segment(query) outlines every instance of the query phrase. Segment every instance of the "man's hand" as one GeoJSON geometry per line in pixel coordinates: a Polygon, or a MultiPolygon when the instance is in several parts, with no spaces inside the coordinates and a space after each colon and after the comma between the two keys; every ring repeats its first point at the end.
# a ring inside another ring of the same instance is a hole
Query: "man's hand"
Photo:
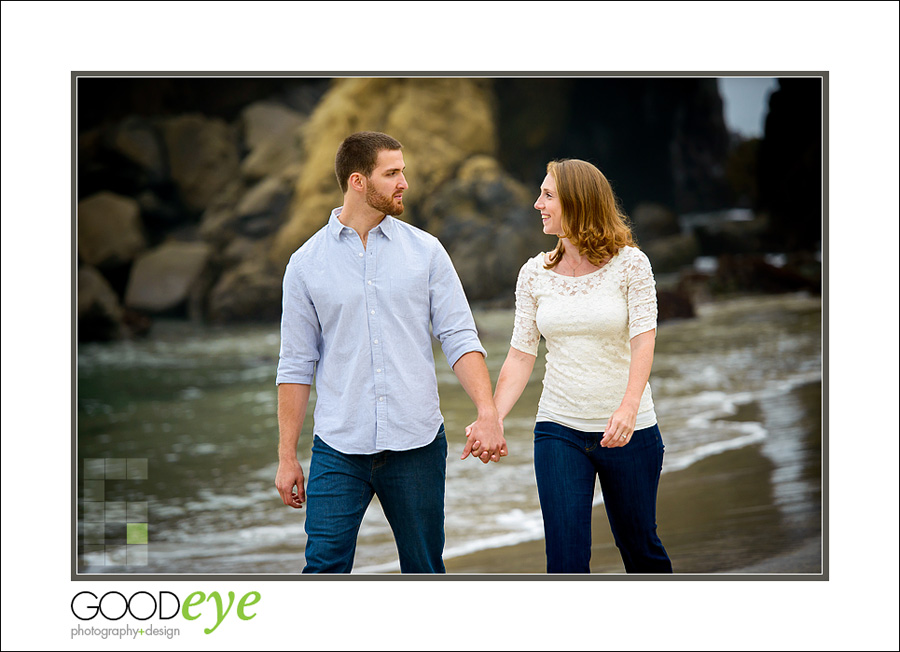
{"type": "Polygon", "coordinates": [[[501,457],[508,455],[507,445],[504,436],[504,430],[502,420],[498,419],[480,419],[466,427],[467,442],[460,459],[464,459],[470,455],[486,464],[491,461],[498,462],[501,457]]]}
{"type": "Polygon", "coordinates": [[[303,507],[306,500],[304,484],[304,475],[301,466],[295,458],[294,460],[282,460],[279,464],[275,482],[276,487],[285,505],[298,509],[303,507]]]}

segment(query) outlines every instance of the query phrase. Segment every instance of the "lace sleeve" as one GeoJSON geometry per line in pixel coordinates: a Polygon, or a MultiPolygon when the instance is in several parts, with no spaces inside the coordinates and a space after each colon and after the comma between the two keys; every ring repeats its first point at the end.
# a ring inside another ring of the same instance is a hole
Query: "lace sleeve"
{"type": "Polygon", "coordinates": [[[657,325],[657,299],[655,281],[649,259],[642,251],[635,248],[625,266],[626,286],[626,295],[629,319],[629,339],[644,332],[655,329],[657,325]]]}
{"type": "Polygon", "coordinates": [[[523,352],[537,356],[540,334],[536,324],[536,315],[537,305],[534,295],[534,274],[529,268],[530,263],[526,263],[520,270],[515,293],[516,299],[515,322],[511,342],[511,346],[523,352]]]}

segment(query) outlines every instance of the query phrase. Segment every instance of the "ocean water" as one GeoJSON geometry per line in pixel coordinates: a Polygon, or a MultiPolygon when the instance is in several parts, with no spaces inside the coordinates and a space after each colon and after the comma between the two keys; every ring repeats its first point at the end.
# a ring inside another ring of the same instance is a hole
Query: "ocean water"
{"type": "MultiPolygon", "coordinates": [[[[176,322],[157,324],[149,340],[78,346],[77,423],[79,572],[91,573],[188,574],[294,574],[303,569],[305,511],[284,507],[274,487],[277,438],[275,370],[280,339],[277,326],[206,328],[176,322]],[[112,470],[122,460],[146,461],[146,475],[105,478],[99,499],[93,473],[100,459],[112,470]],[[132,539],[118,519],[123,505],[146,505],[146,540],[132,539]],[[97,501],[106,507],[99,518],[97,501]]],[[[697,318],[660,324],[651,383],[666,450],[663,473],[675,471],[726,450],[762,444],[782,475],[791,475],[791,446],[770,440],[761,415],[766,409],[791,410],[782,399],[791,389],[822,380],[821,299],[803,294],[736,298],[700,306],[697,318]]],[[[484,465],[472,459],[460,461],[465,426],[475,418],[474,409],[436,345],[435,358],[449,447],[447,473],[445,558],[542,537],[542,524],[532,465],[532,428],[543,375],[542,353],[523,396],[505,422],[510,455],[499,464],[484,465]]],[[[376,499],[368,510],[360,531],[354,573],[382,573],[400,570],[391,531],[376,499]]],[[[494,382],[505,357],[512,325],[511,310],[475,312],[494,382]]],[[[300,440],[300,461],[308,473],[312,426],[312,401],[300,440]]],[[[816,489],[792,485],[788,476],[778,485],[797,492],[816,489]]]]}

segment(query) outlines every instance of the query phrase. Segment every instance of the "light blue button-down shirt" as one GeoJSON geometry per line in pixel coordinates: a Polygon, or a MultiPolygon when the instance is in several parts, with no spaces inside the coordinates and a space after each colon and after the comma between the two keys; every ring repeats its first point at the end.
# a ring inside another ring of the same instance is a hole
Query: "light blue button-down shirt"
{"type": "Polygon", "coordinates": [[[424,446],[433,441],[443,420],[440,411],[431,334],[438,340],[451,367],[467,352],[477,351],[485,355],[461,283],[446,251],[434,236],[388,215],[369,232],[365,248],[356,232],[339,221],[341,207],[333,210],[328,223],[292,255],[284,275],[283,292],[282,338],[276,383],[312,384],[315,376],[316,398],[313,432],[334,449],[350,454],[370,454],[386,450],[407,450],[424,446]]]}

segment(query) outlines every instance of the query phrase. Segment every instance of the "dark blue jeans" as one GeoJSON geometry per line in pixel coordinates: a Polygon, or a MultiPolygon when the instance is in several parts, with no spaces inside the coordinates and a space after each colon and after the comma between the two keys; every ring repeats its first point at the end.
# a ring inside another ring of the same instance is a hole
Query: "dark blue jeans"
{"type": "Polygon", "coordinates": [[[671,563],[656,531],[656,498],[663,457],[664,446],[657,426],[635,431],[630,442],[623,447],[607,448],[599,446],[603,433],[586,433],[551,422],[542,421],[535,424],[535,471],[544,525],[548,573],[589,573],[591,552],[591,514],[595,481],[598,476],[612,533],[628,573],[672,573],[671,563]]]}
{"type": "Polygon", "coordinates": [[[307,536],[305,573],[348,573],[352,570],[359,527],[373,495],[377,495],[393,532],[398,550],[401,573],[445,573],[442,555],[444,544],[444,501],[446,474],[447,442],[442,424],[435,440],[427,446],[407,451],[386,451],[370,455],[354,455],[341,453],[326,444],[318,436],[314,437],[307,490],[307,512],[305,526],[307,536]]]}

